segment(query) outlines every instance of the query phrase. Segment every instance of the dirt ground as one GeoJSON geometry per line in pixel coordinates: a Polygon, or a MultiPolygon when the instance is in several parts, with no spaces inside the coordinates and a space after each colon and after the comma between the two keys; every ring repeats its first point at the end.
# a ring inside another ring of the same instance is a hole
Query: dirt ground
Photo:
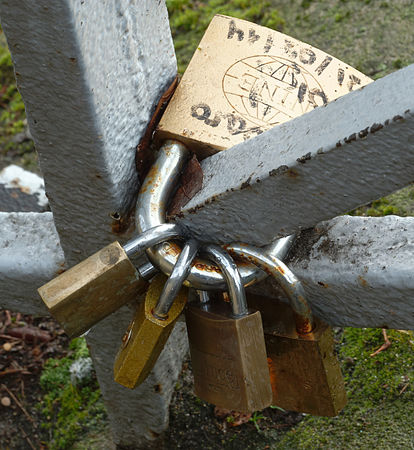
{"type": "Polygon", "coordinates": [[[35,318],[31,316],[0,310],[0,418],[0,449],[38,449],[47,448],[45,442],[49,440],[41,425],[43,418],[41,412],[38,407],[44,394],[41,390],[39,380],[44,363],[49,358],[62,356],[66,353],[69,340],[62,330],[52,318],[35,318]]]}

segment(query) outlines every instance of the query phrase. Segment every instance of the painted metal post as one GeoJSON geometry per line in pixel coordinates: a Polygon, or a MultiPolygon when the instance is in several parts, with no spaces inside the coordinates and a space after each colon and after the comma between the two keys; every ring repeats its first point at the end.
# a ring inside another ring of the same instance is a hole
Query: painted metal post
{"type": "MultiPolygon", "coordinates": [[[[148,0],[93,2],[66,0],[50,1],[6,0],[0,3],[0,16],[15,67],[17,83],[25,103],[30,129],[36,145],[56,228],[67,266],[74,264],[116,238],[114,231],[127,221],[137,195],[138,181],[134,164],[135,148],[144,132],[158,98],[176,74],[176,64],[165,3],[148,0]]],[[[151,377],[144,386],[132,392],[117,385],[112,381],[113,357],[130,315],[129,309],[125,308],[92,330],[88,339],[115,438],[117,444],[147,447],[167,427],[169,399],[187,347],[183,324],[177,326],[170,342],[170,350],[166,349],[151,377]],[[156,392],[152,387],[162,383],[162,389],[156,392]]],[[[51,227],[49,214],[45,219],[51,227]]]]}
{"type": "Polygon", "coordinates": [[[200,239],[222,242],[241,240],[261,245],[269,242],[276,236],[287,235],[353,209],[360,205],[383,196],[412,182],[414,177],[414,65],[411,65],[299,117],[279,125],[256,137],[204,160],[202,164],[205,182],[202,189],[183,209],[180,220],[200,239]]]}

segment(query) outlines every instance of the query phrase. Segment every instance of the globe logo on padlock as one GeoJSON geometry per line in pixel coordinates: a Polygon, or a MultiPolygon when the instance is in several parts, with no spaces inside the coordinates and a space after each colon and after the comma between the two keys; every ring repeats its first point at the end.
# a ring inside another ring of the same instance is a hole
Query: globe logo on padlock
{"type": "Polygon", "coordinates": [[[238,61],[228,68],[223,78],[222,86],[225,97],[232,107],[246,119],[266,129],[296,117],[316,107],[327,103],[328,99],[321,86],[310,72],[294,62],[282,57],[267,56],[252,56],[238,61]]]}

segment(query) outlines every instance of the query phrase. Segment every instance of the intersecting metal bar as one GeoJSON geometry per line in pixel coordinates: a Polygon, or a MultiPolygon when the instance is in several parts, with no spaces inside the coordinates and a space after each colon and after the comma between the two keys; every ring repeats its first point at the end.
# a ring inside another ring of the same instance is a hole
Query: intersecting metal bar
{"type": "Polygon", "coordinates": [[[0,308],[15,310],[29,314],[46,314],[47,310],[42,301],[37,295],[37,288],[58,274],[64,267],[64,257],[54,223],[52,213],[12,213],[0,212],[0,308]]]}
{"type": "MultiPolygon", "coordinates": [[[[315,228],[302,232],[286,262],[302,282],[306,293],[306,297],[311,304],[314,313],[332,325],[360,327],[384,327],[402,329],[414,329],[414,241],[414,217],[403,217],[391,216],[376,218],[341,216],[329,221],[318,224],[315,228]]],[[[252,288],[256,292],[274,297],[280,289],[270,278],[265,282],[252,288]]]]}
{"type": "Polygon", "coordinates": [[[220,242],[243,241],[259,245],[267,243],[278,235],[287,235],[352,209],[357,206],[385,195],[414,181],[414,64],[403,69],[300,117],[275,127],[261,135],[211,157],[203,161],[204,183],[203,189],[183,208],[180,221],[191,229],[198,239],[220,242]]]}
{"type": "MultiPolygon", "coordinates": [[[[314,313],[333,325],[361,327],[384,327],[403,329],[414,329],[414,258],[414,219],[391,216],[380,218],[370,218],[344,216],[318,224],[315,228],[302,232],[286,262],[302,282],[314,313]]],[[[9,309],[17,309],[25,313],[47,314],[45,309],[35,294],[35,289],[63,267],[63,255],[54,226],[51,213],[0,213],[0,306],[9,309]]],[[[108,362],[116,350],[110,343],[115,334],[102,335],[103,342],[96,338],[96,345],[102,347],[107,355],[98,362],[109,375],[112,367],[108,362]]],[[[105,325],[113,328],[112,332],[120,336],[127,325],[130,315],[127,307],[111,318],[106,319],[105,325]]],[[[249,289],[270,297],[284,297],[283,291],[269,277],[266,281],[249,289]]],[[[185,346],[185,334],[180,324],[176,332],[180,343],[185,346]]],[[[139,393],[143,402],[152,401],[139,393]]],[[[174,348],[171,358],[177,358],[174,348]]],[[[162,364],[156,370],[163,372],[162,364]]],[[[156,403],[162,400],[155,396],[156,403]]],[[[168,360],[167,351],[164,360],[168,360]]],[[[172,369],[178,371],[178,365],[172,369]]]]}
{"type": "MultiPolygon", "coordinates": [[[[12,55],[18,87],[24,100],[31,132],[36,146],[56,227],[68,266],[78,262],[115,239],[123,240],[117,233],[128,226],[130,210],[135,201],[139,185],[135,167],[135,148],[144,132],[159,97],[176,75],[176,63],[165,3],[151,0],[112,0],[101,2],[70,0],[38,0],[5,0],[0,2],[0,16],[12,55]]],[[[167,352],[145,386],[131,393],[112,381],[113,357],[118,347],[123,326],[127,324],[131,311],[125,309],[93,329],[88,339],[116,443],[126,446],[149,448],[149,441],[156,439],[168,426],[169,402],[187,345],[181,329],[171,336],[175,350],[167,352]],[[163,382],[162,391],[154,390],[153,385],[163,382]]]]}

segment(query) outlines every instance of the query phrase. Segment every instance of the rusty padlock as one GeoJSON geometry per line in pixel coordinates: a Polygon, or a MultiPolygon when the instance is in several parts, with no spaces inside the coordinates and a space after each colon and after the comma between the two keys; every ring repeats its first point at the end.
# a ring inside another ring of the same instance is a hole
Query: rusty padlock
{"type": "Polygon", "coordinates": [[[265,298],[261,296],[249,294],[248,298],[250,306],[258,309],[262,312],[263,322],[273,396],[273,404],[288,410],[323,416],[336,416],[346,405],[347,399],[339,362],[335,353],[333,336],[331,327],[322,321],[313,317],[300,282],[285,264],[276,258],[268,256],[261,250],[245,244],[231,244],[227,248],[230,254],[256,265],[275,277],[288,297],[290,304],[265,298]]]}
{"type": "Polygon", "coordinates": [[[145,301],[139,305],[134,318],[124,335],[123,342],[116,358],[114,366],[114,380],[124,386],[132,389],[144,381],[154,366],[171,333],[178,318],[187,303],[187,288],[182,288],[182,283],[186,278],[198,249],[198,242],[190,239],[185,245],[171,275],[167,280],[164,275],[158,274],[151,284],[147,292],[145,301]]]}
{"type": "Polygon", "coordinates": [[[272,396],[260,311],[250,312],[247,307],[244,289],[235,263],[221,248],[215,245],[204,246],[205,253],[218,264],[226,279],[232,306],[225,302],[204,302],[188,303],[186,310],[186,319],[194,379],[195,394],[204,400],[222,408],[244,412],[250,412],[263,409],[271,404],[272,396]]]}
{"type": "Polygon", "coordinates": [[[164,224],[147,231],[122,246],[119,242],[112,243],[47,283],[38,289],[39,294],[51,313],[62,326],[67,334],[72,337],[77,336],[87,331],[95,324],[113,312],[121,306],[135,299],[148,288],[148,281],[157,271],[151,266],[145,265],[141,270],[137,270],[130,260],[129,256],[141,253],[147,248],[172,237],[180,236],[180,230],[175,224],[164,224]]]}

